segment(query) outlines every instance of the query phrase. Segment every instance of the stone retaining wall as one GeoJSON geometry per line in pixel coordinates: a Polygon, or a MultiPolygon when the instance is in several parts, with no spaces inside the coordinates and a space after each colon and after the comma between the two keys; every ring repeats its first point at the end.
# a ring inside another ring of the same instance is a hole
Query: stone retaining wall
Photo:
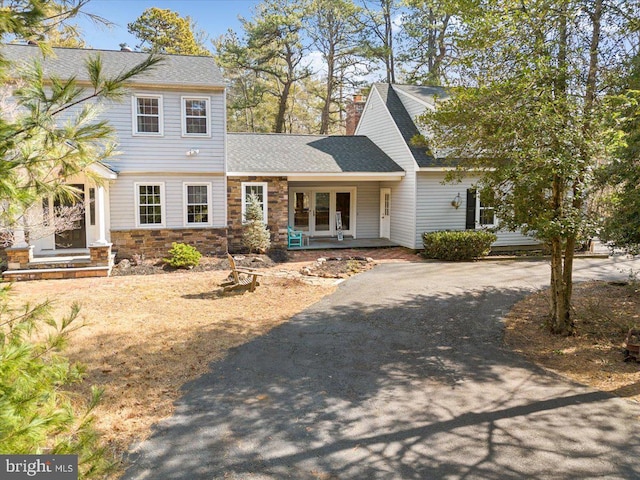
{"type": "Polygon", "coordinates": [[[142,255],[149,258],[166,256],[173,242],[183,243],[194,246],[202,255],[223,255],[227,250],[227,230],[224,228],[212,229],[141,229],[121,231],[111,231],[111,240],[113,244],[113,250],[119,259],[130,258],[134,255],[142,255]]]}

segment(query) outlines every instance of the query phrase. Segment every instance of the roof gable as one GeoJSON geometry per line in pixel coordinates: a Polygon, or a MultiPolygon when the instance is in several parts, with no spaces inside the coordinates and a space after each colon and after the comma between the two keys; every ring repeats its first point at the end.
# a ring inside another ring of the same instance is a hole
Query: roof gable
{"type": "MultiPolygon", "coordinates": [[[[33,45],[19,45],[9,44],[0,46],[1,53],[8,60],[17,65],[33,62],[36,58],[41,61],[44,69],[45,77],[55,76],[64,79],[75,78],[80,81],[89,81],[85,66],[88,58],[99,55],[102,60],[105,76],[113,77],[132,68],[146,59],[149,54],[140,52],[62,48],[53,48],[53,54],[44,56],[39,48],[33,45]]],[[[206,87],[220,88],[226,85],[213,57],[201,56],[171,55],[160,55],[164,60],[148,71],[131,79],[129,84],[201,88],[206,87]]]]}
{"type": "Polygon", "coordinates": [[[380,96],[385,107],[389,113],[409,150],[410,150],[419,168],[434,167],[440,167],[448,165],[445,159],[435,157],[428,152],[426,148],[414,145],[413,138],[421,134],[419,129],[396,90],[412,95],[426,105],[430,102],[435,105],[435,97],[441,93],[446,96],[444,89],[437,87],[424,87],[401,85],[402,86],[379,83],[373,86],[380,96]]]}

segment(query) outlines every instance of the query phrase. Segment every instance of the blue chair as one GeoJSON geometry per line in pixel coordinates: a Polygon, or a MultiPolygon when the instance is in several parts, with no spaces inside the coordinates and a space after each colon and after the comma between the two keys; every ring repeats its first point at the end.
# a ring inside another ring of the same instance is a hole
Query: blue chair
{"type": "Polygon", "coordinates": [[[288,238],[288,248],[295,247],[303,247],[303,232],[294,230],[291,226],[287,226],[288,238]]]}

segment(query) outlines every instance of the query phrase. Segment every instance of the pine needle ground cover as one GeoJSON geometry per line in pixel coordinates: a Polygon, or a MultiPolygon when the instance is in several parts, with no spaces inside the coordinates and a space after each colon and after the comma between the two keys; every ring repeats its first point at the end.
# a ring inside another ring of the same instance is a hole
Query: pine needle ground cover
{"type": "Polygon", "coordinates": [[[640,403],[640,363],[624,361],[623,344],[630,327],[640,328],[640,284],[636,282],[627,283],[585,282],[574,285],[573,305],[575,316],[575,334],[571,336],[552,335],[544,326],[545,318],[549,311],[550,300],[548,290],[537,293],[516,304],[506,319],[505,341],[510,348],[521,353],[535,363],[578,382],[640,403]]]}
{"type": "Polygon", "coordinates": [[[46,299],[54,300],[53,315],[59,318],[68,313],[74,301],[81,305],[78,321],[87,324],[71,334],[65,354],[72,360],[84,363],[87,367],[86,381],[74,389],[85,398],[90,397],[90,385],[104,387],[103,399],[94,412],[97,419],[96,426],[118,456],[149,435],[152,425],[171,414],[182,385],[206,372],[210,363],[224,357],[230,349],[268,332],[332,291],[335,287],[311,285],[299,281],[266,276],[261,278],[261,285],[253,294],[217,296],[218,284],[228,275],[228,270],[198,272],[174,272],[169,275],[138,275],[91,279],[21,282],[14,284],[12,299],[17,304],[41,302],[46,299]]]}

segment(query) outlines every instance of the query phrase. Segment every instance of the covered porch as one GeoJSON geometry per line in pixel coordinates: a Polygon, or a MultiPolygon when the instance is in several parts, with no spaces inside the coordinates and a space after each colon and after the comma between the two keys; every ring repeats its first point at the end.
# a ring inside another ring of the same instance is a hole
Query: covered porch
{"type": "Polygon", "coordinates": [[[317,237],[315,238],[306,238],[301,247],[291,247],[287,249],[292,251],[299,250],[320,250],[343,249],[381,248],[397,247],[398,245],[385,238],[374,238],[356,239],[352,237],[344,237],[341,241],[336,237],[317,237]]]}
{"type": "Polygon", "coordinates": [[[5,249],[8,269],[1,274],[5,281],[109,276],[114,260],[108,236],[109,209],[108,202],[108,181],[116,178],[116,174],[103,164],[94,164],[85,172],[67,179],[66,183],[73,188],[73,196],[65,196],[44,198],[41,204],[34,205],[26,211],[13,229],[13,245],[5,249]]]}

